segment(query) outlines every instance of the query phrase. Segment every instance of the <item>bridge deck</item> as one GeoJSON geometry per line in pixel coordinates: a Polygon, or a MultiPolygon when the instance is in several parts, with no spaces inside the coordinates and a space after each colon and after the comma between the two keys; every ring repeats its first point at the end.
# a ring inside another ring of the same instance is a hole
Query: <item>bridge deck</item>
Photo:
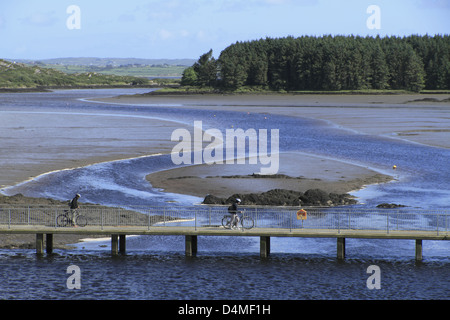
{"type": "Polygon", "coordinates": [[[231,230],[220,227],[182,227],[160,226],[145,227],[129,226],[100,227],[96,226],[90,226],[74,228],[75,227],[51,227],[35,225],[26,225],[22,226],[18,225],[4,226],[0,226],[0,234],[4,233],[27,234],[74,234],[97,235],[178,235],[205,236],[229,236],[286,237],[353,238],[380,239],[411,239],[434,240],[450,240],[450,231],[444,231],[399,230],[372,230],[334,229],[313,229],[307,228],[299,229],[277,228],[255,228],[247,230],[231,230]]]}

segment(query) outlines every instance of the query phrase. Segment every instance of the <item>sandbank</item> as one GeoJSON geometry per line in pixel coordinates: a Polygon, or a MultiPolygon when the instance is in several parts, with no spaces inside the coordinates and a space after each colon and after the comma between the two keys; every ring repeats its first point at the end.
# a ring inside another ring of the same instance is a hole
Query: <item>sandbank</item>
{"type": "Polygon", "coordinates": [[[310,189],[321,189],[329,193],[336,193],[341,194],[360,189],[366,185],[387,182],[393,180],[392,176],[380,173],[369,168],[321,157],[298,153],[283,153],[279,154],[280,168],[276,176],[260,178],[253,174],[260,172],[261,165],[220,164],[204,164],[161,171],[147,175],[147,179],[155,188],[159,188],[167,192],[185,194],[201,197],[211,194],[220,197],[228,197],[234,194],[258,193],[276,189],[284,189],[304,192],[310,189]]]}
{"type": "Polygon", "coordinates": [[[214,94],[196,95],[145,95],[122,96],[110,98],[98,99],[105,102],[144,105],[159,105],[169,107],[175,106],[187,108],[229,110],[270,114],[277,114],[295,117],[305,117],[328,121],[338,126],[366,134],[387,136],[438,147],[450,148],[450,94],[335,94],[247,94],[225,95],[214,94]]]}
{"type": "Polygon", "coordinates": [[[96,163],[170,152],[172,147],[169,143],[171,134],[175,129],[186,127],[179,123],[155,119],[122,115],[118,116],[103,114],[43,113],[27,113],[8,111],[1,113],[0,122],[1,151],[0,158],[0,188],[17,184],[48,172],[85,166],[96,163]]]}

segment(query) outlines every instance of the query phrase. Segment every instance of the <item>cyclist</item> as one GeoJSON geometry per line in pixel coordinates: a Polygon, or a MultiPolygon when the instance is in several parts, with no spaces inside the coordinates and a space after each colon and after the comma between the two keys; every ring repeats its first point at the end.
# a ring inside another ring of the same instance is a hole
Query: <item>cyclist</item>
{"type": "Polygon", "coordinates": [[[69,206],[70,207],[69,218],[71,219],[72,223],[75,227],[77,227],[75,224],[77,212],[77,210],[79,207],[78,203],[78,199],[81,197],[80,194],[77,193],[74,198],[70,201],[69,206]]]}
{"type": "Polygon", "coordinates": [[[238,206],[241,202],[241,201],[238,197],[231,206],[230,205],[229,212],[231,215],[230,229],[239,229],[238,224],[240,220],[237,214],[238,212],[241,213],[242,213],[242,211],[238,211],[238,206]]]}

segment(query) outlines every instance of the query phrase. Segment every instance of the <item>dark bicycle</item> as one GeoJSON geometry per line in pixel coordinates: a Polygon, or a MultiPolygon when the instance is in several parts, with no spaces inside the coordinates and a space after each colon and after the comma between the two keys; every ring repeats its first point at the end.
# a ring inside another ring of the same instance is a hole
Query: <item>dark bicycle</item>
{"type": "Polygon", "coordinates": [[[87,219],[86,217],[82,215],[77,215],[75,211],[74,213],[75,219],[74,223],[72,220],[69,216],[69,210],[64,210],[64,213],[57,216],[56,223],[57,227],[70,227],[76,225],[81,227],[85,227],[87,224],[87,219]]]}

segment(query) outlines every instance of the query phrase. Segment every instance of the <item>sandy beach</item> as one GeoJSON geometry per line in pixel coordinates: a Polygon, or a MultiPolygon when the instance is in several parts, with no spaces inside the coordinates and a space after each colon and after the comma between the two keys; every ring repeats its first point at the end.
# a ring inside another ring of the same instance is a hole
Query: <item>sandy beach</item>
{"type": "MultiPolygon", "coordinates": [[[[96,114],[87,114],[74,117],[70,114],[51,115],[40,113],[30,113],[23,117],[13,113],[3,113],[0,119],[0,132],[2,153],[0,157],[0,188],[13,185],[51,171],[73,168],[95,163],[170,152],[173,146],[170,137],[173,130],[184,127],[178,123],[156,119],[96,114]]],[[[244,95],[126,96],[102,99],[103,102],[122,104],[173,106],[178,105],[184,108],[199,108],[237,111],[266,114],[269,122],[271,114],[280,114],[295,117],[306,117],[328,121],[335,125],[364,134],[371,134],[404,139],[433,146],[450,148],[450,102],[440,102],[450,95],[275,95],[244,95]]],[[[150,184],[169,192],[188,194],[203,197],[208,194],[227,196],[239,192],[261,192],[276,188],[304,191],[313,188],[320,188],[329,192],[344,193],[361,188],[365,185],[389,181],[393,178],[365,167],[300,153],[280,154],[280,174],[284,174],[293,179],[252,179],[244,176],[252,174],[259,169],[251,166],[199,165],[158,172],[146,176],[150,184]],[[241,175],[233,179],[228,176],[241,175]]],[[[7,239],[2,235],[0,245],[21,244],[25,247],[33,245],[34,239],[13,235],[7,239]]],[[[60,243],[73,243],[80,239],[64,237],[60,243]]],[[[33,199],[23,199],[29,205],[33,205],[33,199]]],[[[1,204],[5,197],[0,197],[1,204]]]]}

